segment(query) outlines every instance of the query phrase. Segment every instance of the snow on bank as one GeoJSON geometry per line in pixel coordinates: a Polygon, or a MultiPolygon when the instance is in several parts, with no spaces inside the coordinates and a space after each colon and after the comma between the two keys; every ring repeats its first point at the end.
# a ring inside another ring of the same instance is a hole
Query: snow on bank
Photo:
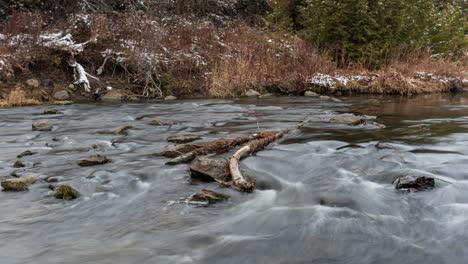
{"type": "Polygon", "coordinates": [[[62,32],[58,32],[54,33],[48,33],[42,34],[37,36],[29,34],[21,34],[10,36],[0,34],[0,41],[7,47],[19,47],[36,46],[40,46],[70,51],[76,53],[82,52],[84,47],[89,41],[82,43],[76,43],[72,38],[72,34],[66,34],[62,32]]]}
{"type": "Polygon", "coordinates": [[[320,87],[324,87],[333,89],[337,88],[338,85],[342,85],[346,86],[350,82],[352,81],[369,83],[378,77],[379,75],[375,74],[371,75],[354,75],[348,76],[342,75],[332,76],[327,74],[317,73],[311,76],[306,79],[306,83],[316,86],[320,87]]]}

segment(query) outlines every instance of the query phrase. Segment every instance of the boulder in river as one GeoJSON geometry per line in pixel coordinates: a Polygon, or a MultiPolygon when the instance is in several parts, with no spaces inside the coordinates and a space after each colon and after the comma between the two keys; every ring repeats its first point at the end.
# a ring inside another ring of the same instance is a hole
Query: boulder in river
{"type": "Polygon", "coordinates": [[[37,121],[32,124],[32,130],[35,131],[51,131],[53,127],[49,122],[45,121],[37,121]]]}
{"type": "Polygon", "coordinates": [[[410,191],[416,190],[417,191],[421,191],[431,189],[435,187],[435,179],[431,177],[421,176],[422,177],[410,176],[406,176],[402,177],[399,177],[395,182],[395,189],[399,190],[400,189],[406,189],[410,191]]]}
{"type": "Polygon", "coordinates": [[[57,92],[53,94],[53,96],[55,100],[63,101],[71,99],[70,98],[69,94],[66,90],[62,90],[57,92]]]}
{"type": "Polygon", "coordinates": [[[54,193],[54,197],[58,199],[68,200],[72,200],[78,198],[80,195],[80,193],[69,185],[62,185],[57,188],[56,188],[54,193]]]}
{"type": "Polygon", "coordinates": [[[178,135],[176,136],[171,136],[167,138],[167,141],[176,143],[180,144],[181,143],[187,143],[192,142],[196,140],[201,139],[201,137],[196,135],[178,135]]]}
{"type": "Polygon", "coordinates": [[[115,134],[120,135],[126,135],[130,129],[134,128],[134,127],[130,125],[126,125],[124,126],[119,128],[114,131],[115,134]]]}
{"type": "Polygon", "coordinates": [[[159,155],[170,158],[174,158],[186,153],[190,152],[198,148],[197,146],[190,144],[178,144],[180,145],[172,146],[171,147],[164,149],[161,153],[160,151],[159,155]]]}
{"type": "Polygon", "coordinates": [[[359,125],[362,121],[362,118],[352,115],[350,116],[338,116],[330,119],[331,124],[332,123],[341,124],[359,125]]]}
{"type": "Polygon", "coordinates": [[[231,177],[228,168],[228,161],[222,158],[218,158],[198,157],[192,163],[190,170],[192,178],[204,181],[216,181],[221,183],[230,181],[231,177]]]}
{"type": "Polygon", "coordinates": [[[378,149],[394,149],[394,147],[387,143],[380,142],[378,143],[374,146],[378,149]]]}
{"type": "Polygon", "coordinates": [[[111,160],[104,156],[98,155],[94,155],[96,156],[91,156],[81,159],[78,163],[79,166],[86,167],[91,166],[102,165],[107,163],[111,161],[111,160]]]}
{"type": "Polygon", "coordinates": [[[17,158],[21,158],[25,156],[29,156],[37,154],[37,152],[29,151],[31,150],[27,150],[17,155],[17,158]]]}
{"type": "Polygon", "coordinates": [[[214,203],[221,202],[228,199],[230,197],[229,196],[209,190],[205,189],[203,189],[203,190],[187,198],[186,202],[190,204],[199,205],[206,205],[214,203]]]}
{"type": "Polygon", "coordinates": [[[29,186],[36,182],[38,178],[29,176],[27,177],[23,177],[12,179],[6,179],[1,181],[1,185],[3,189],[3,191],[24,191],[28,190],[29,186]]]}
{"type": "Polygon", "coordinates": [[[24,163],[20,161],[16,161],[13,166],[15,168],[21,168],[25,167],[24,163]]]}
{"type": "Polygon", "coordinates": [[[255,97],[259,97],[261,94],[258,92],[252,89],[249,89],[245,94],[245,96],[253,98],[255,97]]]}
{"type": "Polygon", "coordinates": [[[60,114],[60,112],[55,108],[48,108],[44,110],[43,113],[45,115],[53,115],[60,114]]]}

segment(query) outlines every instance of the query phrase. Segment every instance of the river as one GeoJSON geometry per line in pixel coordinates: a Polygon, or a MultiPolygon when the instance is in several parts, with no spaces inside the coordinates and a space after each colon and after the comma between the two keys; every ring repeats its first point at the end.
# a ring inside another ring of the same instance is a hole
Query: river
{"type": "Polygon", "coordinates": [[[35,183],[27,192],[0,192],[0,264],[135,263],[376,263],[468,263],[468,95],[431,95],[414,97],[342,97],[340,102],[315,98],[293,97],[253,100],[195,100],[153,104],[79,104],[55,107],[63,113],[56,115],[40,115],[46,107],[27,107],[0,110],[0,176],[6,177],[16,170],[17,174],[36,176],[40,178],[57,177],[59,184],[70,184],[82,194],[80,198],[69,202],[55,199],[46,182],[35,183]],[[188,165],[166,166],[167,159],[156,154],[171,144],[165,140],[169,135],[188,134],[201,135],[203,141],[251,134],[258,131],[277,130],[294,126],[305,120],[305,126],[290,133],[280,141],[241,162],[244,173],[256,178],[258,189],[253,193],[241,193],[214,183],[191,184],[188,165]],[[436,177],[436,186],[433,190],[409,193],[395,190],[392,183],[398,176],[415,175],[436,177]],[[181,199],[205,188],[230,195],[228,201],[205,207],[184,204],[181,199]],[[371,126],[355,126],[327,122],[331,118],[349,113],[364,116],[385,125],[383,129],[371,126]],[[79,159],[94,154],[107,155],[113,162],[100,166],[82,168],[76,164],[79,159]],[[55,126],[52,132],[31,132],[31,123],[38,120],[47,120],[55,126]],[[37,155],[23,157],[24,169],[12,168],[17,155],[26,150],[37,151],[37,155]],[[110,133],[123,125],[134,125],[127,136],[110,133]],[[147,124],[154,119],[173,124],[169,126],[151,126],[147,124]],[[374,145],[384,141],[390,148],[381,150],[374,145]],[[114,139],[121,139],[120,143],[112,144],[114,139]]]}

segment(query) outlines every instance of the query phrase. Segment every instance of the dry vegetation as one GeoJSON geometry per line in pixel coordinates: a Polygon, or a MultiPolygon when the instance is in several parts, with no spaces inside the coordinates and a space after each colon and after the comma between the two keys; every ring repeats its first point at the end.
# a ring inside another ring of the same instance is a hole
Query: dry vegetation
{"type": "Polygon", "coordinates": [[[70,59],[75,59],[85,67],[86,71],[99,77],[101,81],[92,81],[92,88],[110,86],[132,93],[154,98],[172,94],[179,97],[209,96],[214,97],[233,97],[242,95],[247,89],[255,89],[264,92],[302,94],[306,90],[319,88],[306,82],[306,78],[319,72],[333,76],[370,75],[379,74],[369,83],[350,82],[345,86],[339,86],[337,90],[344,92],[403,94],[442,92],[465,88],[468,83],[436,80],[454,78],[462,80],[467,78],[467,56],[456,60],[431,58],[429,53],[422,52],[398,61],[372,73],[357,66],[339,70],[327,52],[318,50],[296,36],[265,30],[242,21],[233,20],[217,26],[212,20],[189,16],[173,16],[157,19],[142,12],[132,13],[106,13],[90,15],[74,15],[44,28],[43,17],[29,13],[14,13],[0,30],[0,86],[4,91],[2,105],[18,105],[12,98],[17,98],[11,94],[20,92],[15,89],[9,96],[7,91],[31,78],[37,78],[41,84],[40,88],[50,95],[55,91],[65,89],[73,80],[73,72],[69,65],[70,59]],[[52,42],[47,37],[56,34],[59,41],[52,42]],[[72,34],[65,42],[59,40],[68,34],[72,34]]]}
{"type": "Polygon", "coordinates": [[[24,92],[22,88],[18,87],[12,90],[11,90],[7,98],[2,100],[0,100],[0,107],[13,107],[24,106],[39,105],[42,103],[41,102],[35,99],[30,99],[26,97],[26,93],[24,92]]]}

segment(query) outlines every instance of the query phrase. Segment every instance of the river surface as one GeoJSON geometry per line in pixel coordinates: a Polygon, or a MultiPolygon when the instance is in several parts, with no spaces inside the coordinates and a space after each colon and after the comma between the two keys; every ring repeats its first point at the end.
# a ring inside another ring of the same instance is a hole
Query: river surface
{"type": "Polygon", "coordinates": [[[70,184],[83,195],[74,201],[55,200],[46,182],[35,183],[27,192],[0,192],[0,264],[135,263],[376,263],[430,263],[467,264],[468,257],[468,96],[433,95],[411,98],[389,97],[342,97],[340,102],[310,98],[284,98],[253,100],[203,100],[153,104],[79,104],[56,107],[63,113],[58,115],[40,115],[46,107],[29,107],[0,110],[0,176],[7,177],[14,171],[19,175],[32,175],[40,178],[57,177],[60,184],[70,184]],[[187,165],[165,166],[167,159],[156,154],[171,144],[164,139],[171,135],[195,134],[203,137],[202,141],[253,134],[258,131],[278,130],[295,126],[306,119],[305,126],[288,134],[285,138],[253,156],[243,160],[241,166],[245,173],[256,178],[258,189],[253,193],[241,193],[214,183],[192,184],[187,165]],[[391,183],[398,177],[407,175],[436,177],[436,189],[412,193],[397,191],[391,183]],[[184,204],[181,199],[205,188],[231,195],[228,201],[205,207],[184,204]],[[354,113],[384,124],[386,128],[329,123],[330,118],[354,113]],[[113,160],[107,165],[82,168],[77,165],[78,159],[95,154],[105,155],[113,160]],[[52,132],[31,132],[32,121],[47,120],[55,126],[52,132]],[[26,150],[38,151],[37,155],[23,157],[24,169],[13,169],[16,155],[26,150]],[[124,125],[134,126],[127,136],[114,135],[112,131],[124,125]],[[174,123],[170,126],[151,126],[147,124],[154,119],[174,123]],[[374,146],[379,142],[386,142],[391,148],[382,150],[374,146]],[[120,143],[112,144],[118,138],[120,143]]]}

